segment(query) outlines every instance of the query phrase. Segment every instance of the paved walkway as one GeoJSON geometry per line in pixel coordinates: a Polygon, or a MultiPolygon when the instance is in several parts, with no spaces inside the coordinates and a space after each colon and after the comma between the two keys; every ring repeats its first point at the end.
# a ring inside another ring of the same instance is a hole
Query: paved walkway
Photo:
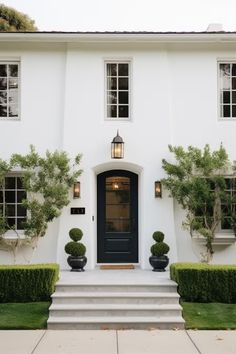
{"type": "Polygon", "coordinates": [[[158,353],[163,354],[236,354],[236,331],[186,331],[182,330],[176,331],[159,330],[141,331],[128,330],[112,331],[79,331],[71,330],[65,331],[40,330],[36,331],[0,331],[0,353],[3,354],[99,354],[154,354],[158,353]]]}

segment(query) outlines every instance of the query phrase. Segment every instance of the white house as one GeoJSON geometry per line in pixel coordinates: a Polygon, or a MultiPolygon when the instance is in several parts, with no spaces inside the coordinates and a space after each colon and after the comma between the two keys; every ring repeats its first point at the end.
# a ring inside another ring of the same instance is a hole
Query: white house
{"type": "MultiPolygon", "coordinates": [[[[22,33],[0,33],[0,158],[7,159],[15,152],[26,153],[32,143],[42,155],[46,150],[65,150],[72,157],[79,153],[83,155],[81,166],[83,173],[80,177],[81,195],[79,199],[74,199],[71,190],[71,202],[58,219],[49,226],[46,236],[42,238],[32,258],[31,262],[58,262],[63,270],[68,268],[64,246],[68,239],[68,232],[73,226],[83,229],[88,261],[87,268],[92,269],[99,263],[134,263],[145,269],[150,267],[148,262],[153,231],[160,230],[165,233],[166,241],[170,246],[170,261],[197,261],[201,247],[199,240],[192,240],[187,232],[182,229],[183,212],[168,196],[168,192],[163,189],[162,198],[155,198],[154,182],[164,177],[161,162],[162,158],[170,158],[167,144],[202,147],[207,143],[215,150],[222,142],[232,160],[236,159],[236,32],[207,32],[195,33],[116,32],[58,33],[54,32],[22,33]],[[118,131],[124,142],[124,158],[118,159],[111,158],[111,142],[118,131]],[[83,214],[71,214],[71,208],[82,208],[83,214]],[[120,191],[120,198],[114,199],[116,190],[120,191]]],[[[235,238],[231,230],[219,230],[214,263],[235,263],[236,250],[235,238]]],[[[21,249],[17,256],[17,262],[24,263],[30,259],[32,250],[26,247],[21,249]]],[[[16,207],[17,201],[10,197],[9,202],[15,206],[11,222],[18,224],[24,217],[16,207]]],[[[1,264],[12,263],[12,254],[0,251],[1,264]]],[[[12,189],[17,193],[17,179],[12,189]]]]}

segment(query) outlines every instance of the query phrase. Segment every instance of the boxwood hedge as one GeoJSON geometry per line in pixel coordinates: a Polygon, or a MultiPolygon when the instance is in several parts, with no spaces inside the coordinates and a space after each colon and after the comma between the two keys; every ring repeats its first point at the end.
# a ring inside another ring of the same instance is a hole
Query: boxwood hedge
{"type": "Polygon", "coordinates": [[[53,293],[55,284],[58,278],[59,270],[59,264],[35,264],[33,265],[0,265],[0,303],[13,302],[23,302],[46,301],[50,300],[50,295],[53,293]]]}
{"type": "Polygon", "coordinates": [[[232,303],[236,303],[236,265],[213,265],[198,263],[173,263],[170,267],[170,273],[171,279],[177,282],[178,286],[178,292],[183,300],[193,302],[213,302],[232,303]]]}

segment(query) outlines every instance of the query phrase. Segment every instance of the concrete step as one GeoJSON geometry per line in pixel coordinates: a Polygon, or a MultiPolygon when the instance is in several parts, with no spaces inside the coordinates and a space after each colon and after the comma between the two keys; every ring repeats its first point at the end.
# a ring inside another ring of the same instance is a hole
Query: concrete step
{"type": "Polygon", "coordinates": [[[120,292],[101,292],[97,293],[91,292],[67,292],[69,293],[61,292],[55,292],[52,296],[53,304],[85,304],[89,303],[94,304],[179,304],[179,295],[176,293],[163,292],[159,293],[151,292],[132,292],[128,293],[120,292]]]}
{"type": "Polygon", "coordinates": [[[181,316],[182,310],[180,305],[170,305],[136,304],[92,304],[70,305],[56,305],[52,304],[50,307],[50,317],[68,317],[73,318],[73,317],[81,319],[83,317],[118,317],[122,317],[123,320],[130,316],[133,317],[152,316],[157,318],[161,317],[165,318],[169,316],[181,316]]]}
{"type": "Polygon", "coordinates": [[[184,320],[180,317],[157,318],[152,316],[148,317],[130,317],[125,318],[117,317],[102,317],[104,318],[98,317],[80,318],[79,320],[73,317],[64,318],[64,317],[53,318],[49,318],[48,323],[48,329],[58,330],[63,329],[95,330],[102,329],[102,330],[111,329],[117,330],[126,329],[184,329],[184,320]]]}
{"type": "Polygon", "coordinates": [[[170,293],[176,292],[177,286],[174,282],[169,282],[171,283],[151,284],[100,284],[102,283],[96,284],[82,284],[58,283],[56,286],[56,292],[63,292],[67,293],[74,292],[91,292],[95,293],[103,292],[107,292],[111,293],[116,292],[123,293],[138,292],[150,292],[161,293],[172,292],[170,293]]]}

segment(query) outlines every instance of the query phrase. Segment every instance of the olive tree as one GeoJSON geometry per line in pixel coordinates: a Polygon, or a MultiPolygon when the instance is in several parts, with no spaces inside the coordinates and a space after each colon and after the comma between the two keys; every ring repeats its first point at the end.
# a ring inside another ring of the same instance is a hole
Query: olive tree
{"type": "Polygon", "coordinates": [[[0,4],[0,32],[33,32],[37,31],[37,27],[34,24],[35,21],[30,18],[29,16],[18,11],[11,7],[5,6],[4,4],[0,4]]]}
{"type": "Polygon", "coordinates": [[[227,153],[222,144],[219,149],[215,151],[211,151],[208,144],[202,149],[190,146],[186,150],[180,146],[169,146],[169,150],[174,156],[176,162],[169,162],[165,159],[162,160],[162,166],[168,176],[161,181],[168,190],[170,194],[186,212],[186,218],[182,224],[190,231],[191,237],[196,233],[204,237],[206,241],[206,261],[209,262],[213,255],[213,241],[217,232],[221,227],[224,222],[230,224],[229,228],[235,229],[235,211],[233,206],[235,202],[235,196],[227,192],[227,185],[228,181],[234,181],[232,169],[227,153]]]}

